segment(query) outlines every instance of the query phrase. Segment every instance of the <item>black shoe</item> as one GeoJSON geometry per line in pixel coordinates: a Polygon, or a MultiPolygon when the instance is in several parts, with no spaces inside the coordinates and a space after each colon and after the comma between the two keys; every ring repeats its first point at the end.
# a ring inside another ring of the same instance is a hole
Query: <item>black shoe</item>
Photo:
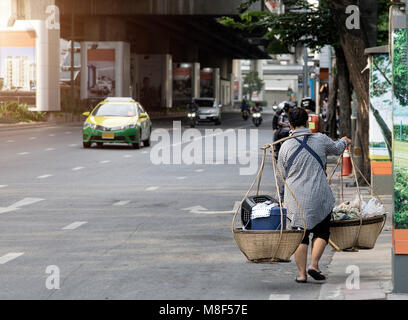
{"type": "Polygon", "coordinates": [[[308,273],[313,279],[320,281],[326,280],[326,278],[320,271],[312,270],[314,269],[310,269],[309,268],[308,273]]]}
{"type": "Polygon", "coordinates": [[[296,276],[295,282],[300,283],[307,283],[307,279],[305,280],[298,280],[296,276]]]}

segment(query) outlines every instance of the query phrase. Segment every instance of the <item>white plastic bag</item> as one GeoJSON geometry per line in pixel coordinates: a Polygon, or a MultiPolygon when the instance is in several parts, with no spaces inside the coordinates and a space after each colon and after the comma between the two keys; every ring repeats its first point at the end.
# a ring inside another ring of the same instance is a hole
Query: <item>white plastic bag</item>
{"type": "Polygon", "coordinates": [[[367,204],[362,198],[363,197],[359,197],[358,194],[357,194],[354,199],[350,204],[350,209],[354,208],[356,209],[360,209],[360,202],[361,204],[361,210],[364,211],[364,209],[367,204]]]}
{"type": "Polygon", "coordinates": [[[251,214],[251,219],[253,219],[269,217],[272,209],[273,208],[277,206],[279,206],[279,204],[275,203],[270,202],[272,201],[267,201],[265,202],[256,204],[252,209],[251,214]]]}
{"type": "Polygon", "coordinates": [[[385,213],[385,211],[384,206],[377,201],[377,199],[373,198],[371,199],[370,199],[368,203],[365,205],[362,213],[363,217],[371,217],[381,215],[385,213]]]}

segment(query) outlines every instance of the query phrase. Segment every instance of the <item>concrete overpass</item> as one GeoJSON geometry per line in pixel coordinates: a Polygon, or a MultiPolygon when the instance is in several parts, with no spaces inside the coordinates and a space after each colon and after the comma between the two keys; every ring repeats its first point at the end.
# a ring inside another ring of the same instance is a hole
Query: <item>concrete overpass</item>
{"type": "MultiPolygon", "coordinates": [[[[233,95],[233,59],[265,59],[269,57],[262,42],[256,34],[250,35],[227,28],[218,23],[218,19],[223,16],[233,16],[238,14],[237,9],[243,0],[68,0],[11,0],[15,18],[21,20],[50,20],[50,11],[46,9],[51,5],[57,5],[59,14],[56,18],[59,22],[58,37],[81,42],[81,99],[89,98],[85,82],[89,82],[89,64],[87,50],[115,48],[116,59],[115,74],[115,95],[130,95],[139,100],[143,100],[143,82],[149,74],[159,72],[145,61],[148,59],[162,65],[161,70],[162,75],[159,81],[160,101],[145,101],[146,108],[159,109],[173,107],[173,80],[174,70],[189,66],[191,70],[191,97],[200,97],[200,75],[204,71],[213,72],[212,83],[214,89],[212,95],[224,103],[231,104],[233,95]]],[[[40,106],[40,110],[58,110],[57,106],[50,107],[40,106]]],[[[252,9],[263,10],[263,4],[257,3],[252,9]]]]}

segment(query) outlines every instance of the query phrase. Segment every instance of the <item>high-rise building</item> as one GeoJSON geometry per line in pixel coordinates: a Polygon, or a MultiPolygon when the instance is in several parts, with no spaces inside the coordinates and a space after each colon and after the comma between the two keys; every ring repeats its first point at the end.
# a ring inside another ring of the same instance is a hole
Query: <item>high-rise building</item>
{"type": "Polygon", "coordinates": [[[8,56],[4,62],[4,89],[9,90],[13,90],[18,89],[26,91],[30,91],[35,84],[36,76],[35,63],[30,62],[28,56],[8,56]]]}

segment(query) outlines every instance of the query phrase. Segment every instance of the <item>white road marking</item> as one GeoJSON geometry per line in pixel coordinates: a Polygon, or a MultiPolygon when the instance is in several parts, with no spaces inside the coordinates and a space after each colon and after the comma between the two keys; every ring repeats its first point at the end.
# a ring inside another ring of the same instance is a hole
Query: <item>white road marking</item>
{"type": "Polygon", "coordinates": [[[290,300],[290,295],[288,294],[272,294],[269,296],[269,300],[290,300]]]}
{"type": "Polygon", "coordinates": [[[15,259],[24,254],[24,252],[19,252],[21,253],[9,253],[0,257],[0,264],[4,264],[10,261],[15,259]]]}
{"type": "Polygon", "coordinates": [[[151,186],[153,187],[149,187],[144,190],[148,191],[154,191],[159,189],[159,187],[157,186],[151,186]]]}
{"type": "Polygon", "coordinates": [[[53,148],[49,148],[45,149],[45,151],[55,151],[55,149],[53,148]]]}
{"type": "Polygon", "coordinates": [[[12,143],[16,141],[13,140],[8,140],[7,143],[12,143]]]}
{"type": "Polygon", "coordinates": [[[188,178],[184,176],[182,177],[177,177],[177,180],[184,180],[188,178]]]}
{"type": "Polygon", "coordinates": [[[98,163],[103,164],[109,163],[112,161],[108,160],[103,160],[105,161],[101,161],[98,163]]]}
{"type": "Polygon", "coordinates": [[[76,229],[81,226],[87,223],[88,222],[84,221],[82,222],[74,222],[62,228],[62,230],[72,230],[76,229]]]}
{"type": "Polygon", "coordinates": [[[37,198],[24,198],[24,199],[17,202],[11,205],[10,207],[14,208],[18,208],[29,205],[42,201],[46,200],[45,199],[37,198]]]}
{"type": "Polygon", "coordinates": [[[131,158],[133,156],[131,155],[124,155],[123,158],[131,158]]]}
{"type": "MultiPolygon", "coordinates": [[[[199,140],[204,139],[207,137],[215,137],[221,135],[225,135],[232,131],[234,131],[234,129],[227,129],[227,130],[217,133],[213,133],[208,135],[204,135],[193,139],[192,141],[196,141],[199,140]]],[[[174,147],[179,145],[183,145],[183,144],[191,142],[190,140],[188,141],[183,141],[171,144],[171,145],[165,147],[174,147]]],[[[235,128],[238,129],[240,128],[235,128]]]]}
{"type": "Polygon", "coordinates": [[[190,211],[190,213],[199,214],[208,214],[212,215],[221,214],[231,214],[235,213],[238,208],[240,204],[240,201],[237,201],[234,203],[233,210],[229,211],[210,211],[206,208],[201,206],[194,206],[182,209],[180,210],[186,211],[190,211]]]}
{"type": "Polygon", "coordinates": [[[13,204],[8,207],[5,207],[1,208],[0,206],[0,214],[14,211],[19,210],[21,207],[33,204],[44,200],[45,199],[37,198],[24,198],[24,199],[17,202],[13,204]]]}
{"type": "Polygon", "coordinates": [[[9,185],[0,185],[0,188],[5,188],[9,185]]]}
{"type": "Polygon", "coordinates": [[[27,155],[31,153],[28,152],[20,152],[22,153],[18,153],[18,155],[27,155]]]}
{"type": "Polygon", "coordinates": [[[199,169],[195,170],[195,172],[200,173],[206,171],[203,169],[199,169]]]}
{"type": "Polygon", "coordinates": [[[73,132],[68,131],[66,132],[64,133],[66,134],[71,134],[73,132]]]}
{"type": "Polygon", "coordinates": [[[130,201],[128,200],[124,200],[117,202],[112,205],[114,206],[124,206],[130,203],[130,201]]]}
{"type": "Polygon", "coordinates": [[[7,207],[5,208],[0,208],[0,214],[6,213],[19,210],[19,208],[7,207]]]}
{"type": "Polygon", "coordinates": [[[47,136],[53,137],[56,135],[54,134],[50,134],[47,136]]]}
{"type": "Polygon", "coordinates": [[[37,179],[44,179],[54,176],[50,174],[45,174],[47,175],[42,175],[37,177],[37,179]]]}
{"type": "Polygon", "coordinates": [[[196,211],[204,211],[209,210],[201,206],[193,206],[191,207],[190,207],[182,209],[180,210],[193,212],[196,211]]]}
{"type": "Polygon", "coordinates": [[[147,154],[149,152],[145,151],[142,151],[142,154],[147,154]]]}
{"type": "Polygon", "coordinates": [[[70,144],[69,147],[77,147],[79,145],[77,144],[70,144]]]}
{"type": "Polygon", "coordinates": [[[34,140],[38,138],[35,137],[30,137],[29,140],[34,140]]]}
{"type": "Polygon", "coordinates": [[[84,169],[84,167],[76,167],[71,169],[73,170],[71,171],[78,171],[84,169]]]}

